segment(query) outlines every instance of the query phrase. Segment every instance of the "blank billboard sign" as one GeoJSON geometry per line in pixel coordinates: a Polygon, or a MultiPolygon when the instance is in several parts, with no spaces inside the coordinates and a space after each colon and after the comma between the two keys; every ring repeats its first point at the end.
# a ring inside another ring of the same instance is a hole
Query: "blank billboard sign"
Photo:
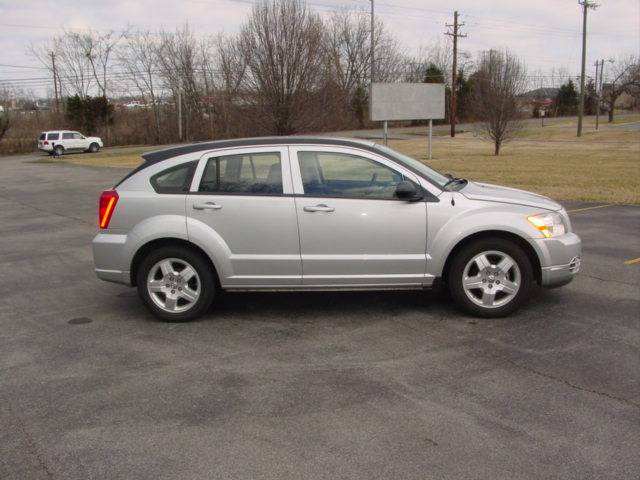
{"type": "Polygon", "coordinates": [[[372,121],[400,120],[443,119],[445,115],[445,89],[444,84],[423,83],[372,83],[370,116],[372,121]]]}

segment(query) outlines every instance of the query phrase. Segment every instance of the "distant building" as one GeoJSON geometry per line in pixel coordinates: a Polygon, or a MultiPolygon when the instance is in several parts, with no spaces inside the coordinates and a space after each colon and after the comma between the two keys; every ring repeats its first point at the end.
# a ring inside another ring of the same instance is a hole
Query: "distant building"
{"type": "Polygon", "coordinates": [[[524,93],[518,97],[518,103],[522,111],[532,115],[537,111],[543,109],[548,111],[552,108],[559,91],[559,88],[539,88],[524,93]]]}

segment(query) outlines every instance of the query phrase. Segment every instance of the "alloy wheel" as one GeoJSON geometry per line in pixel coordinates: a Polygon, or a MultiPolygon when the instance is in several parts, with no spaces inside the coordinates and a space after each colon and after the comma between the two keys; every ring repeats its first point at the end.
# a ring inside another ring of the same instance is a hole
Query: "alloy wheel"
{"type": "Polygon", "coordinates": [[[202,287],[200,279],[195,269],[186,261],[176,258],[169,258],[158,261],[149,271],[146,287],[149,295],[153,302],[162,310],[169,313],[178,313],[187,311],[195,305],[200,295],[202,287]]]}
{"type": "Polygon", "coordinates": [[[520,269],[512,257],[503,252],[493,250],[482,252],[474,256],[466,265],[463,271],[462,285],[465,293],[472,302],[484,308],[497,308],[507,304],[513,300],[520,289],[522,279],[520,269]]]}

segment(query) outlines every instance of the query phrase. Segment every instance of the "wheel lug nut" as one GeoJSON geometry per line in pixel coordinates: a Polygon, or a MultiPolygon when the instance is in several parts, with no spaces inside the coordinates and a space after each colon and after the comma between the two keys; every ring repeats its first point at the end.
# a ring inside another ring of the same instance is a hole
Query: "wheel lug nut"
{"type": "Polygon", "coordinates": [[[490,289],[494,286],[490,283],[489,285],[488,285],[489,290],[490,289]]]}
{"type": "Polygon", "coordinates": [[[168,284],[165,285],[167,289],[168,288],[171,286],[168,284]]]}
{"type": "Polygon", "coordinates": [[[484,277],[482,280],[483,283],[486,283],[486,279],[484,277]]]}
{"type": "Polygon", "coordinates": [[[495,283],[497,284],[500,284],[500,281],[498,280],[497,279],[495,283]]]}

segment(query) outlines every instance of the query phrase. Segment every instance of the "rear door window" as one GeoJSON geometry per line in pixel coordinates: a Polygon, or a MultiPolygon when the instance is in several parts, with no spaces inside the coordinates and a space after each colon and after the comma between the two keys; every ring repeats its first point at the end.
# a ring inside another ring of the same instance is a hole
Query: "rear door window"
{"type": "Polygon", "coordinates": [[[74,137],[73,133],[69,132],[66,132],[62,134],[62,139],[73,139],[74,137]]]}
{"type": "Polygon", "coordinates": [[[200,183],[199,192],[225,194],[270,195],[281,195],[283,191],[281,158],[279,152],[263,152],[257,153],[222,156],[208,159],[200,183]]]}
{"type": "Polygon", "coordinates": [[[60,136],[59,132],[54,132],[56,133],[48,133],[47,136],[47,140],[59,140],[59,136],[60,136]]]}

